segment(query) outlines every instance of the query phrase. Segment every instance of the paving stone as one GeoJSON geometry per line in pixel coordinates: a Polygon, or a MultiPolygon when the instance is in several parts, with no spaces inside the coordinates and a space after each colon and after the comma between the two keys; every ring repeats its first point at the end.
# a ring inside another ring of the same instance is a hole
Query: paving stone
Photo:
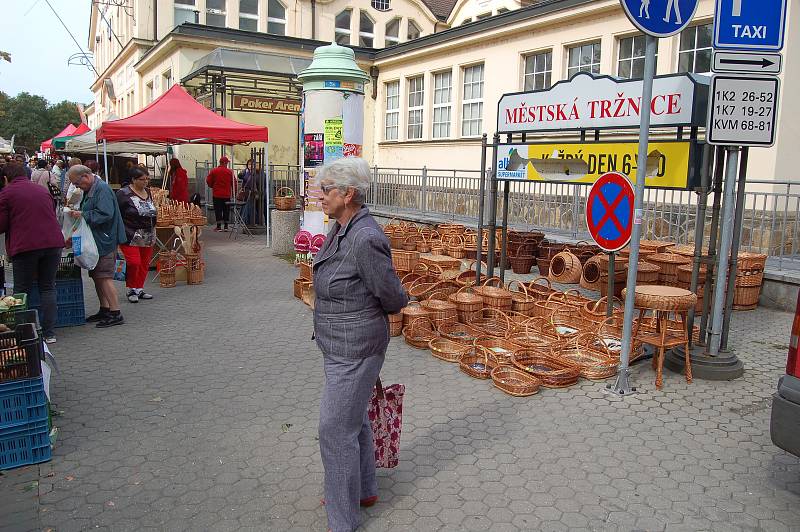
{"type": "MultiPolygon", "coordinates": [[[[12,521],[34,529],[79,530],[326,530],[326,517],[321,505],[323,473],[316,436],[322,380],[321,356],[311,339],[312,315],[291,293],[296,270],[257,241],[233,240],[222,234],[208,234],[206,284],[165,289],[151,284],[155,300],[123,307],[126,325],[103,331],[87,326],[59,330],[59,342],[52,347],[61,364],[52,384],[54,407],[64,413],[54,419],[61,431],[52,462],[7,473],[0,479],[0,529],[12,521]],[[12,500],[4,495],[21,475],[40,484],[12,500]]],[[[773,447],[768,435],[770,397],[783,370],[792,315],[768,309],[734,313],[730,340],[746,367],[745,376],[733,382],[686,381],[666,370],[663,390],[653,388],[654,374],[647,361],[633,365],[630,376],[642,393],[623,399],[605,395],[602,383],[583,381],[568,389],[541,389],[537,396],[521,399],[508,397],[487,382],[475,380],[397,338],[391,340],[382,376],[384,383],[403,382],[407,387],[400,466],[378,472],[381,502],[363,512],[365,531],[560,530],[790,530],[800,522],[800,460],[773,447]]],[[[97,306],[91,285],[84,285],[90,312],[97,306]]]]}

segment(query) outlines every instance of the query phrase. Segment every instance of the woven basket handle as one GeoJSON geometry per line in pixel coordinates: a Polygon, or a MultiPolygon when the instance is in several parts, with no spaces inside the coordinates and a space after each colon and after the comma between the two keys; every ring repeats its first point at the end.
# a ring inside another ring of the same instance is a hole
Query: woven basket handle
{"type": "Polygon", "coordinates": [[[581,293],[576,289],[575,288],[572,288],[568,289],[563,292],[564,300],[566,300],[568,295],[574,295],[580,298],[582,297],[581,293]]]}
{"type": "Polygon", "coordinates": [[[495,283],[496,287],[500,288],[503,286],[502,282],[499,277],[494,276],[489,278],[483,283],[482,282],[482,286],[492,286],[491,282],[492,283],[495,283]]]}
{"type": "Polygon", "coordinates": [[[516,290],[516,292],[520,292],[524,294],[527,300],[528,296],[528,290],[525,285],[526,284],[518,280],[513,280],[508,283],[507,288],[510,292],[515,290],[512,290],[512,286],[515,282],[517,284],[518,290],[516,290]],[[521,288],[521,290],[518,289],[521,288]]]}
{"type": "Polygon", "coordinates": [[[289,187],[280,187],[276,192],[279,198],[280,197],[294,197],[294,190],[289,187]],[[281,195],[281,192],[285,190],[288,190],[290,194],[288,195],[281,195]]]}
{"type": "Polygon", "coordinates": [[[428,271],[434,275],[442,275],[444,272],[443,268],[438,264],[432,264],[428,266],[427,267],[428,271]]]}
{"type": "MultiPolygon", "coordinates": [[[[601,337],[595,332],[586,332],[581,334],[577,335],[576,342],[579,346],[580,343],[580,339],[586,339],[591,338],[596,341],[595,343],[600,346],[605,353],[608,358],[615,358],[612,352],[608,348],[608,347],[601,337]]],[[[591,341],[586,341],[585,345],[591,345],[591,341]]]]}
{"type": "Polygon", "coordinates": [[[552,285],[550,281],[547,277],[543,276],[538,276],[530,283],[531,285],[536,284],[540,284],[539,281],[542,280],[544,281],[547,287],[547,288],[552,289],[552,285]]]}

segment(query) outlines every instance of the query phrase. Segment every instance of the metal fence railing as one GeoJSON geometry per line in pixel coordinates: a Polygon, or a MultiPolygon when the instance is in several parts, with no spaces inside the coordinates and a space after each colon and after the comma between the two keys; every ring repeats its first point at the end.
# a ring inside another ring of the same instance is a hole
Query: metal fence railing
{"type": "MultiPolygon", "coordinates": [[[[456,220],[474,223],[478,216],[480,171],[474,170],[449,170],[422,168],[391,168],[373,167],[368,202],[373,209],[385,215],[417,217],[433,220],[456,220]]],[[[800,269],[800,181],[747,180],[740,249],[770,254],[770,264],[777,268],[800,269]]],[[[527,181],[509,183],[509,222],[512,226],[537,229],[571,238],[589,238],[584,214],[589,186],[583,185],[527,181]]],[[[687,190],[646,189],[644,203],[646,225],[642,238],[669,240],[679,243],[693,242],[696,226],[698,194],[687,190]]],[[[271,165],[267,166],[271,199],[281,187],[288,187],[298,194],[302,190],[300,168],[295,165],[271,165]]],[[[210,162],[197,162],[193,191],[209,198],[204,178],[212,166],[210,162]]],[[[705,228],[710,228],[712,199],[709,195],[705,228]]],[[[503,208],[502,183],[497,208],[498,218],[503,208]]],[[[245,166],[236,164],[233,171],[238,174],[245,166]]]]}

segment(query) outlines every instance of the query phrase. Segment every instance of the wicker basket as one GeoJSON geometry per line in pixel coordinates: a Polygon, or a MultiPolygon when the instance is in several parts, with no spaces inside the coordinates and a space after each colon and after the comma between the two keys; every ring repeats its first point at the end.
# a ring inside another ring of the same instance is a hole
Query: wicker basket
{"type": "Polygon", "coordinates": [[[303,286],[301,300],[308,306],[313,309],[315,305],[315,294],[312,283],[308,283],[303,286]]]}
{"type": "Polygon", "coordinates": [[[500,338],[489,336],[482,336],[474,339],[474,345],[477,350],[484,349],[489,351],[499,364],[511,364],[511,356],[522,347],[505,338],[500,338]]]}
{"type": "Polygon", "coordinates": [[[428,342],[428,346],[433,356],[450,363],[458,363],[462,356],[474,352],[474,347],[445,338],[436,338],[428,342]]]}
{"type": "Polygon", "coordinates": [[[458,321],[465,324],[470,322],[484,307],[483,298],[468,287],[462,287],[458,292],[451,294],[448,298],[450,302],[456,305],[458,321]]]}
{"type": "Polygon", "coordinates": [[[657,253],[648,257],[647,261],[660,267],[659,278],[659,282],[673,284],[677,283],[678,279],[678,267],[690,263],[691,259],[682,255],[671,253],[657,253]]]}
{"type": "Polygon", "coordinates": [[[434,324],[428,317],[423,317],[413,320],[409,326],[403,328],[402,333],[406,342],[413,347],[420,349],[427,349],[430,341],[438,337],[434,324]]]}
{"type": "Polygon", "coordinates": [[[275,206],[277,210],[284,211],[294,210],[296,207],[296,201],[297,199],[293,190],[288,187],[281,187],[276,191],[276,195],[274,199],[275,206]]]}
{"type": "MultiPolygon", "coordinates": [[[[608,298],[609,297],[605,296],[596,301],[588,301],[581,309],[581,317],[587,320],[598,324],[604,321],[607,318],[608,298]]],[[[624,306],[623,302],[615,297],[611,298],[612,315],[622,316],[624,312],[623,308],[624,306]]]]}
{"type": "Polygon", "coordinates": [[[404,317],[402,313],[396,313],[394,314],[388,314],[389,328],[389,332],[390,336],[394,337],[402,335],[403,323],[403,319],[404,317]]]}
{"type": "Polygon", "coordinates": [[[482,336],[481,332],[468,325],[461,323],[457,323],[453,324],[447,324],[443,325],[439,328],[439,332],[442,337],[455,342],[470,346],[473,346],[475,339],[482,336]]]}
{"type": "Polygon", "coordinates": [[[580,376],[580,371],[576,368],[551,355],[549,351],[545,352],[538,349],[521,349],[514,354],[511,361],[515,367],[538,378],[542,386],[550,388],[563,388],[576,384],[580,376]]]}
{"type": "Polygon", "coordinates": [[[487,379],[491,378],[491,371],[499,366],[497,360],[493,357],[489,351],[481,349],[476,349],[469,353],[462,355],[459,364],[459,369],[466,374],[477,379],[487,379]]]}
{"type": "Polygon", "coordinates": [[[649,248],[654,250],[658,253],[664,253],[675,245],[674,243],[657,240],[648,240],[644,239],[640,241],[640,248],[649,248]]]}
{"type": "Polygon", "coordinates": [[[579,284],[582,274],[582,266],[579,257],[567,249],[555,255],[550,263],[548,278],[552,281],[564,284],[579,284]]]}
{"type": "Polygon", "coordinates": [[[513,331],[514,325],[506,313],[494,308],[484,308],[475,315],[468,325],[477,330],[483,335],[503,338],[513,331]]]}
{"type": "Polygon", "coordinates": [[[737,256],[737,265],[740,270],[756,270],[763,271],[766,265],[767,255],[748,252],[739,252],[737,256]]]}
{"type": "Polygon", "coordinates": [[[204,283],[205,268],[205,264],[201,261],[199,267],[192,267],[187,270],[187,285],[198,285],[204,283]]]}
{"type": "Polygon", "coordinates": [[[410,326],[412,322],[419,318],[429,318],[430,314],[428,310],[421,307],[420,303],[411,300],[408,305],[401,310],[402,318],[403,328],[410,326]]]}
{"type": "Polygon", "coordinates": [[[508,284],[507,289],[512,293],[512,305],[511,310],[529,317],[533,316],[534,307],[537,300],[528,294],[528,290],[524,283],[518,280],[514,280],[508,284]],[[517,287],[517,291],[512,288],[515,283],[517,287]]]}
{"type": "MultiPolygon", "coordinates": [[[[685,264],[687,265],[682,265],[677,268],[677,278],[680,283],[691,283],[691,281],[693,266],[692,264],[685,264]]],[[[706,265],[701,264],[699,269],[698,276],[698,284],[704,284],[706,279],[707,271],[706,265]]]]}
{"type": "Polygon", "coordinates": [[[445,249],[448,255],[454,258],[461,259],[465,258],[466,255],[464,247],[464,238],[459,234],[452,234],[445,239],[445,249]]]}
{"type": "MultiPolygon", "coordinates": [[[[656,284],[659,280],[659,275],[661,270],[660,266],[643,261],[639,261],[637,267],[637,284],[656,284]]],[[[625,264],[626,274],[627,275],[628,264],[625,264]]]]}
{"type": "Polygon", "coordinates": [[[177,253],[174,251],[161,251],[158,255],[158,266],[160,286],[164,288],[171,288],[176,286],[177,253]]]}
{"type": "Polygon", "coordinates": [[[539,391],[541,383],[536,377],[514,367],[510,366],[500,366],[491,371],[491,378],[495,386],[499,389],[510,395],[517,397],[523,397],[533,395],[539,391]]]}
{"type": "Polygon", "coordinates": [[[536,262],[536,258],[535,254],[537,246],[532,243],[523,242],[512,254],[510,253],[508,258],[512,271],[517,274],[529,274],[533,266],[536,262]]]}
{"type": "Polygon", "coordinates": [[[538,349],[548,353],[551,349],[559,346],[560,342],[549,335],[544,334],[542,331],[546,324],[544,318],[530,318],[524,322],[515,324],[508,337],[510,341],[527,349],[538,349]]]}
{"type": "Polygon", "coordinates": [[[482,285],[474,288],[475,293],[483,299],[484,307],[497,309],[503,311],[507,311],[512,309],[512,293],[507,289],[496,286],[492,286],[493,283],[503,284],[498,278],[489,278],[482,285]]]}
{"type": "Polygon", "coordinates": [[[587,260],[583,267],[580,282],[580,286],[588,290],[599,291],[601,282],[601,264],[599,256],[595,255],[587,260]]]}
{"type": "Polygon", "coordinates": [[[759,270],[746,270],[737,272],[734,291],[733,308],[737,310],[752,310],[757,308],[763,283],[764,272],[759,270]]]}
{"type": "Polygon", "coordinates": [[[415,251],[401,250],[393,249],[391,253],[392,257],[392,261],[396,270],[413,271],[419,262],[419,252],[415,251]]]}
{"type": "Polygon", "coordinates": [[[299,278],[310,282],[313,278],[313,267],[312,263],[306,261],[302,261],[298,263],[299,269],[299,278]]]}
{"type": "Polygon", "coordinates": [[[457,321],[457,305],[445,300],[429,298],[421,303],[421,307],[429,311],[429,317],[434,323],[437,329],[442,325],[456,323],[457,321]]]}
{"type": "Polygon", "coordinates": [[[542,301],[547,299],[550,295],[556,291],[552,286],[548,278],[540,275],[534,279],[534,280],[527,284],[528,294],[535,299],[542,301]]]}
{"type": "MultiPolygon", "coordinates": [[[[578,337],[561,351],[560,358],[578,369],[581,377],[591,380],[603,380],[616,375],[619,362],[606,351],[602,352],[598,350],[596,337],[595,333],[587,333],[578,337]]],[[[605,345],[600,342],[600,346],[605,345]]]]}
{"type": "MultiPolygon", "coordinates": [[[[636,287],[635,294],[635,307],[640,308],[651,309],[663,311],[685,311],[695,306],[697,298],[696,294],[675,287],[652,285],[642,285],[636,287]]],[[[628,289],[624,289],[622,294],[623,300],[628,289]]]]}
{"type": "Polygon", "coordinates": [[[294,279],[293,284],[293,294],[295,298],[300,299],[302,296],[302,289],[303,283],[308,282],[303,279],[299,278],[298,279],[294,279]]]}

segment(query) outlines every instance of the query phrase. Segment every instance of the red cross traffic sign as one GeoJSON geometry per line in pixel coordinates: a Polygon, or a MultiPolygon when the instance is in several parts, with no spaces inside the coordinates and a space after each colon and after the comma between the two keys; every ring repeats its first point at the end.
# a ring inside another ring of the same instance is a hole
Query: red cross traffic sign
{"type": "Polygon", "coordinates": [[[616,251],[626,246],[630,241],[633,223],[634,199],[634,189],[627,176],[617,172],[609,172],[601,176],[592,186],[589,193],[585,210],[587,226],[592,237],[599,247],[608,252],[616,251]]]}

